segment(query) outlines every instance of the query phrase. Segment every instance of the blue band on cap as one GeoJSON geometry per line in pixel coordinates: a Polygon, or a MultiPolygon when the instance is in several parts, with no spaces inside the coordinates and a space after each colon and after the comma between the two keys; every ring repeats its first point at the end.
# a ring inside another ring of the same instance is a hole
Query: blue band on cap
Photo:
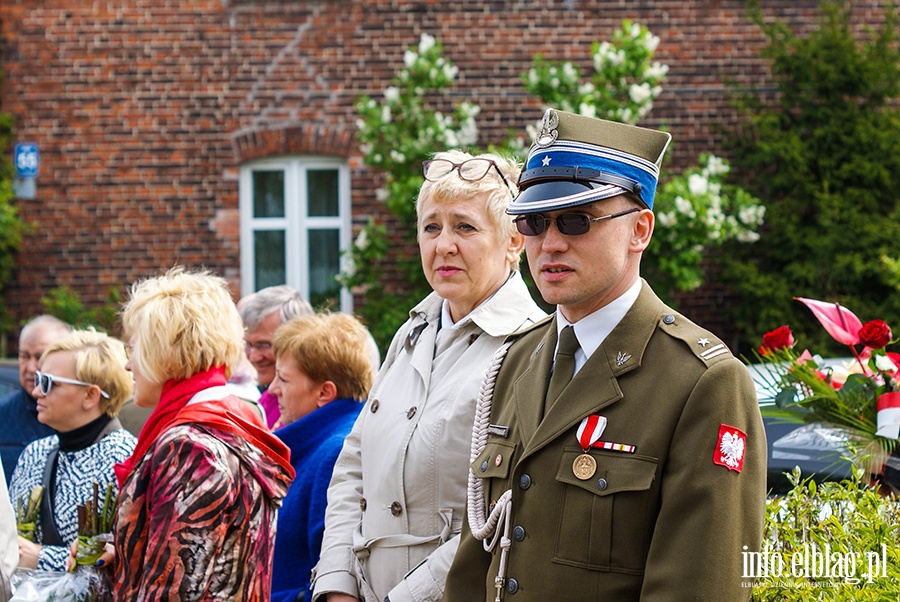
{"type": "Polygon", "coordinates": [[[548,149],[533,148],[527,160],[525,170],[545,166],[588,168],[606,172],[638,182],[641,186],[640,198],[652,210],[658,178],[658,166],[636,156],[594,146],[565,142],[555,144],[548,149]]]}

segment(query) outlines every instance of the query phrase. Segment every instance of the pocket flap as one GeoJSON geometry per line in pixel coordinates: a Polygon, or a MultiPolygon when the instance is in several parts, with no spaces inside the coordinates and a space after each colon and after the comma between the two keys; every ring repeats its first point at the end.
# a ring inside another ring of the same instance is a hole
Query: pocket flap
{"type": "Polygon", "coordinates": [[[481,478],[506,478],[513,463],[513,457],[515,449],[515,444],[503,441],[491,441],[489,440],[485,448],[470,466],[475,476],[481,478]]]}
{"type": "Polygon", "coordinates": [[[641,491],[649,489],[655,478],[659,460],[653,457],[592,450],[587,453],[596,461],[596,471],[587,479],[583,480],[578,478],[573,467],[576,459],[585,452],[579,448],[567,448],[563,453],[556,479],[561,482],[576,486],[601,496],[627,491],[641,491]]]}

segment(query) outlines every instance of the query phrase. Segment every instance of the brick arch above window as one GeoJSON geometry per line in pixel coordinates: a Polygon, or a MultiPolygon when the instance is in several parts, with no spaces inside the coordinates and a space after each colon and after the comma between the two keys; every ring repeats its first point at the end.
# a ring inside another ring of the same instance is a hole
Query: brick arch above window
{"type": "Polygon", "coordinates": [[[348,158],[356,151],[356,140],[352,130],[341,127],[322,125],[299,125],[279,128],[239,132],[234,135],[234,148],[238,164],[274,156],[307,154],[348,158]]]}

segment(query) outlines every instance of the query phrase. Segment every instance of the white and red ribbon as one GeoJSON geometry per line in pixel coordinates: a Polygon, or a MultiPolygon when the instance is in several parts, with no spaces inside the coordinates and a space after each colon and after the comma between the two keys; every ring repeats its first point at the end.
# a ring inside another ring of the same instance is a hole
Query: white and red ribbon
{"type": "Polygon", "coordinates": [[[877,428],[876,435],[887,438],[894,439],[900,438],[900,392],[891,392],[880,395],[877,402],[877,428]]]}
{"type": "Polygon", "coordinates": [[[583,419],[577,430],[577,439],[583,450],[589,449],[595,441],[599,439],[606,427],[607,423],[606,417],[598,415],[591,415],[583,419]]]}

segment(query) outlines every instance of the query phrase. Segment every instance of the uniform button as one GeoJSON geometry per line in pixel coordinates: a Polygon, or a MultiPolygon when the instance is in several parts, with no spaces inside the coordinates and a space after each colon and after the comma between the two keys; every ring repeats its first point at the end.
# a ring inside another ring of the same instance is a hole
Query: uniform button
{"type": "Polygon", "coordinates": [[[597,483],[598,488],[602,491],[607,489],[608,484],[606,479],[604,478],[600,478],[597,483]]]}
{"type": "Polygon", "coordinates": [[[402,507],[400,503],[395,501],[391,505],[390,510],[391,508],[391,514],[396,517],[400,515],[402,511],[402,507]]]}
{"type": "Polygon", "coordinates": [[[377,412],[377,411],[379,407],[379,401],[376,399],[374,399],[371,404],[370,407],[370,411],[373,413],[377,412]]]}
{"type": "Polygon", "coordinates": [[[527,474],[522,474],[519,478],[518,483],[519,487],[524,490],[528,489],[531,485],[532,481],[531,477],[527,474]]]}
{"type": "Polygon", "coordinates": [[[488,463],[487,461],[483,461],[480,468],[481,468],[481,471],[484,472],[486,471],[488,467],[488,463]]]}
{"type": "Polygon", "coordinates": [[[499,454],[495,457],[494,462],[495,466],[499,467],[502,463],[502,456],[503,455],[499,454]]]}
{"type": "Polygon", "coordinates": [[[506,581],[506,590],[511,594],[515,594],[518,590],[519,587],[516,579],[511,578],[506,581]]]}
{"type": "Polygon", "coordinates": [[[360,498],[359,501],[359,506],[361,511],[365,511],[367,506],[367,502],[365,498],[360,498]]]}
{"type": "Polygon", "coordinates": [[[513,537],[515,540],[520,542],[524,540],[525,536],[525,531],[524,527],[520,526],[516,526],[513,531],[513,537]]]}
{"type": "Polygon", "coordinates": [[[669,325],[673,324],[675,321],[675,316],[673,315],[664,315],[663,320],[664,324],[669,325]]]}
{"type": "Polygon", "coordinates": [[[412,406],[414,407],[409,408],[406,415],[408,419],[412,419],[415,415],[417,410],[417,406],[412,406]]]}

